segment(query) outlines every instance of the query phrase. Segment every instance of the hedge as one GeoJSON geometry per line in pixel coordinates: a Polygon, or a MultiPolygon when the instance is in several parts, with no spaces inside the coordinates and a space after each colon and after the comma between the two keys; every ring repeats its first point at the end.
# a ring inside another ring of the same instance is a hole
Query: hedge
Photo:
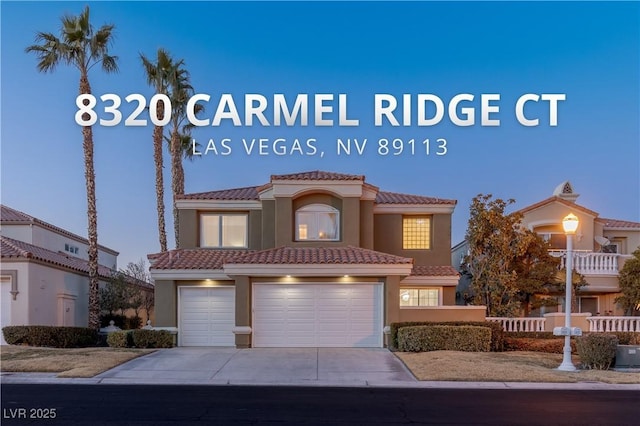
{"type": "Polygon", "coordinates": [[[165,330],[153,330],[140,329],[136,330],[125,330],[112,332],[108,333],[107,342],[110,347],[125,348],[125,347],[146,348],[169,348],[173,347],[173,335],[165,330]]]}
{"type": "Polygon", "coordinates": [[[132,347],[133,343],[132,342],[131,334],[131,330],[122,330],[120,331],[116,331],[108,333],[106,341],[109,347],[119,348],[123,348],[132,347]]]}
{"type": "MultiPolygon", "coordinates": [[[[562,354],[564,347],[564,336],[558,336],[551,338],[534,338],[512,337],[505,337],[504,348],[507,351],[527,351],[562,354]]],[[[571,339],[571,347],[572,353],[576,353],[575,339],[571,339]]]]}
{"type": "Polygon", "coordinates": [[[420,352],[442,350],[462,351],[473,352],[486,352],[490,351],[491,345],[491,329],[483,326],[412,326],[401,328],[398,332],[398,350],[405,352],[420,352]]]}
{"type": "Polygon", "coordinates": [[[473,326],[489,328],[491,331],[491,341],[490,350],[499,352],[504,350],[504,331],[500,323],[491,321],[459,321],[455,322],[406,322],[390,323],[390,333],[389,350],[396,350],[398,347],[398,332],[401,328],[415,326],[473,326]]]}
{"type": "Polygon", "coordinates": [[[173,347],[173,335],[169,332],[165,330],[153,330],[140,329],[131,331],[131,333],[133,344],[136,348],[169,348],[173,347]]]}
{"type": "Polygon", "coordinates": [[[84,327],[70,327],[30,325],[32,326],[7,326],[2,329],[5,340],[8,344],[15,345],[21,345],[62,348],[84,347],[95,346],[99,341],[98,333],[95,329],[84,327]]]}
{"type": "Polygon", "coordinates": [[[576,343],[577,349],[583,368],[603,370],[608,370],[614,360],[618,343],[618,338],[614,334],[598,333],[591,333],[576,339],[576,343]]]}

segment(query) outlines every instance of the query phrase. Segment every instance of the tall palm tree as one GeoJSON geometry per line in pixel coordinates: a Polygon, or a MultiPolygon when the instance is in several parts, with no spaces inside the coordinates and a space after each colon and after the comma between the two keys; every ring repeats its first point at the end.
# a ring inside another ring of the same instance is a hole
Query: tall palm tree
{"type": "MultiPolygon", "coordinates": [[[[185,139],[191,140],[190,132],[193,127],[187,120],[186,109],[189,98],[195,93],[190,83],[190,74],[184,67],[184,61],[180,59],[175,65],[170,81],[170,97],[172,105],[171,130],[171,135],[169,139],[169,146],[171,157],[171,166],[173,210],[175,241],[176,249],[180,246],[179,222],[178,211],[176,202],[177,196],[184,194],[184,171],[182,162],[185,151],[184,143],[185,139]]],[[[196,104],[194,108],[194,114],[199,115],[205,108],[200,104],[196,104]]]]}
{"type": "MultiPolygon", "coordinates": [[[[163,133],[164,127],[155,125],[153,133],[153,146],[155,169],[155,178],[157,210],[157,217],[160,249],[162,252],[167,251],[167,240],[165,226],[164,183],[163,176],[163,154],[162,147],[163,133]]],[[[142,54],[140,56],[147,80],[147,83],[159,94],[169,95],[169,81],[172,76],[175,66],[174,62],[169,53],[160,47],[157,52],[156,62],[152,61],[142,54]]],[[[164,106],[162,102],[158,102],[156,108],[156,115],[159,120],[164,119],[164,106]]]]}
{"type": "MultiPolygon", "coordinates": [[[[179,228],[179,221],[178,212],[176,204],[177,195],[184,195],[185,185],[185,180],[183,164],[183,160],[187,160],[192,161],[196,158],[202,158],[193,155],[194,145],[197,152],[202,146],[192,139],[191,130],[192,126],[186,125],[181,128],[183,129],[176,132],[173,127],[170,137],[164,136],[170,151],[178,147],[178,153],[172,152],[172,183],[174,214],[174,225],[176,248],[179,248],[180,237],[179,228]],[[175,143],[176,139],[179,142],[175,143]]],[[[196,105],[195,109],[196,115],[198,110],[200,105],[196,105]]]]}
{"type": "MultiPolygon", "coordinates": [[[[78,16],[66,15],[61,18],[61,25],[58,36],[52,33],[42,32],[37,33],[35,39],[36,44],[27,47],[26,52],[36,54],[38,61],[37,68],[41,73],[53,72],[60,63],[77,68],[80,73],[79,94],[91,94],[91,88],[88,77],[88,72],[93,66],[100,64],[103,71],[110,73],[118,71],[117,57],[109,54],[109,49],[112,43],[114,25],[103,25],[96,32],[89,19],[89,9],[87,5],[78,16]]],[[[88,327],[98,329],[100,325],[99,287],[98,268],[98,244],[93,141],[92,126],[82,126],[87,204],[88,232],[89,304],[89,312],[88,327]]]]}

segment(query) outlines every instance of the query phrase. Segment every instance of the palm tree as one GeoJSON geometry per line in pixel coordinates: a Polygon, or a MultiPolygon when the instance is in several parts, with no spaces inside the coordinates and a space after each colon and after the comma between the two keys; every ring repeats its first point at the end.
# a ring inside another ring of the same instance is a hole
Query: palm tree
{"type": "MultiPolygon", "coordinates": [[[[162,149],[163,131],[163,126],[155,125],[153,133],[153,146],[155,169],[157,212],[158,229],[160,248],[162,252],[167,251],[167,240],[165,226],[164,186],[163,173],[163,153],[162,149]]],[[[145,72],[148,84],[155,90],[157,94],[169,95],[169,81],[172,75],[175,65],[172,58],[166,50],[160,48],[157,52],[156,62],[153,62],[142,54],[140,56],[145,72]]],[[[157,118],[161,121],[164,117],[164,104],[158,101],[156,109],[157,118]]]]}
{"type": "MultiPolygon", "coordinates": [[[[109,73],[118,71],[117,57],[109,55],[109,48],[113,41],[112,33],[115,25],[103,25],[96,32],[89,20],[89,8],[87,5],[78,16],[66,15],[61,18],[61,24],[59,37],[52,33],[38,32],[35,38],[35,44],[26,48],[27,53],[34,52],[38,59],[37,69],[41,72],[53,72],[60,63],[76,67],[80,73],[79,94],[91,94],[91,88],[88,77],[88,72],[93,66],[100,64],[103,71],[109,73]]],[[[88,326],[97,330],[100,326],[99,286],[98,269],[98,250],[97,217],[95,186],[95,179],[92,126],[82,126],[87,204],[88,232],[89,304],[89,313],[88,326]]]]}
{"type": "MultiPolygon", "coordinates": [[[[184,67],[184,61],[182,59],[176,63],[170,80],[172,112],[171,122],[171,135],[169,139],[169,146],[171,157],[171,166],[173,205],[173,211],[175,242],[176,248],[180,247],[179,222],[178,211],[176,203],[177,196],[184,194],[184,171],[182,163],[183,155],[186,157],[189,148],[185,146],[185,142],[188,146],[191,139],[190,131],[194,126],[187,121],[186,110],[187,102],[194,92],[193,88],[190,83],[190,76],[188,71],[184,67]]],[[[196,104],[194,108],[194,114],[199,115],[205,108],[200,104],[196,104]]]]}

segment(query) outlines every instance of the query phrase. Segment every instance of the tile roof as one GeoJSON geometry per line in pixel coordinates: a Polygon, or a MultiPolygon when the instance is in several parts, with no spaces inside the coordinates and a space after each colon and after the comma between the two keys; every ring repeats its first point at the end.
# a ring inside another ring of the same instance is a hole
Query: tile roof
{"type": "Polygon", "coordinates": [[[411,264],[413,259],[393,255],[352,246],[344,247],[281,247],[254,252],[241,256],[235,257],[224,263],[239,264],[411,264]]]}
{"type": "Polygon", "coordinates": [[[203,269],[210,270],[222,269],[223,265],[227,260],[252,252],[248,250],[227,250],[203,248],[196,248],[194,249],[178,249],[165,252],[148,255],[151,265],[151,269],[175,269],[179,270],[194,269],[192,270],[203,269]]]}
{"type": "Polygon", "coordinates": [[[315,170],[316,171],[303,172],[290,174],[278,175],[271,175],[271,181],[278,180],[328,180],[332,181],[339,180],[343,181],[352,180],[358,180],[364,182],[365,178],[363,175],[355,175],[338,173],[315,170]]]}
{"type": "Polygon", "coordinates": [[[627,221],[614,219],[602,218],[598,218],[597,220],[602,223],[603,223],[605,228],[629,229],[630,230],[636,229],[636,230],[640,229],[640,222],[627,221]]]}
{"type": "MultiPolygon", "coordinates": [[[[37,224],[47,229],[80,241],[88,245],[88,240],[83,237],[34,217],[5,205],[0,205],[0,223],[9,224],[37,224]]],[[[98,244],[99,249],[118,255],[118,252],[110,248],[98,244]]]]}
{"type": "Polygon", "coordinates": [[[177,196],[178,199],[212,200],[259,200],[258,189],[257,185],[256,186],[248,187],[221,190],[187,194],[177,196]]]}
{"type": "Polygon", "coordinates": [[[594,211],[570,201],[569,201],[557,196],[553,196],[533,204],[516,211],[523,214],[536,209],[553,202],[557,202],[563,204],[568,207],[596,217],[600,214],[594,211]]]}
{"type": "MultiPolygon", "coordinates": [[[[0,250],[3,261],[7,261],[11,259],[32,259],[67,268],[83,273],[88,274],[89,270],[87,261],[76,257],[56,252],[27,243],[3,236],[0,236],[1,248],[0,250]]],[[[98,265],[98,275],[105,278],[111,277],[113,270],[102,265],[98,265]]]]}
{"type": "MultiPolygon", "coordinates": [[[[245,200],[254,201],[260,201],[259,193],[272,187],[274,183],[270,182],[269,183],[257,186],[227,189],[180,195],[177,199],[198,200],[230,200],[241,201],[245,200]]],[[[443,199],[435,197],[380,191],[377,194],[375,202],[378,204],[438,204],[455,205],[457,200],[443,199]]],[[[378,191],[377,187],[364,183],[365,177],[361,175],[354,175],[344,174],[322,171],[312,171],[310,172],[305,172],[282,175],[271,175],[271,181],[284,180],[308,180],[347,181],[352,180],[362,181],[368,188],[378,191]]]]}
{"type": "Polygon", "coordinates": [[[345,247],[282,247],[258,251],[244,250],[228,250],[197,248],[193,249],[181,249],[150,255],[148,257],[152,263],[151,269],[174,269],[178,270],[217,269],[223,269],[223,264],[409,264],[413,262],[412,258],[407,258],[355,247],[349,246],[345,247]]]}
{"type": "Polygon", "coordinates": [[[421,266],[415,265],[412,270],[411,276],[459,276],[459,273],[451,266],[421,266]]]}
{"type": "Polygon", "coordinates": [[[380,191],[377,195],[375,201],[376,204],[443,204],[454,205],[458,202],[456,200],[444,199],[432,197],[399,193],[380,191]]]}

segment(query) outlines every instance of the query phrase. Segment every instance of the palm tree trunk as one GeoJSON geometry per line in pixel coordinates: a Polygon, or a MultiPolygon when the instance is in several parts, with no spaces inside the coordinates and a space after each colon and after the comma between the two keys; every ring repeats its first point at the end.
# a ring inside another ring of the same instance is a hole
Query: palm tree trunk
{"type": "MultiPolygon", "coordinates": [[[[167,242],[165,226],[165,217],[164,194],[163,171],[162,137],[163,133],[163,127],[159,126],[155,126],[153,135],[154,157],[155,167],[156,189],[159,239],[160,245],[160,250],[163,252],[167,251],[167,242]]],[[[164,111],[160,102],[158,102],[157,111],[157,115],[158,119],[162,119],[164,115],[164,111]]]]}
{"type": "Polygon", "coordinates": [[[182,168],[182,149],[180,137],[177,126],[174,126],[171,136],[170,146],[171,156],[172,189],[173,211],[173,215],[175,239],[175,247],[180,248],[179,221],[179,216],[176,201],[177,196],[182,194],[184,191],[184,172],[182,168]]]}
{"type": "MultiPolygon", "coordinates": [[[[95,184],[94,155],[94,151],[92,129],[91,125],[82,127],[83,141],[87,203],[88,231],[88,267],[89,271],[88,328],[99,329],[100,323],[99,288],[98,265],[98,249],[97,216],[95,184]]],[[[91,94],[91,89],[86,72],[82,72],[80,82],[80,94],[91,94]]]]}

